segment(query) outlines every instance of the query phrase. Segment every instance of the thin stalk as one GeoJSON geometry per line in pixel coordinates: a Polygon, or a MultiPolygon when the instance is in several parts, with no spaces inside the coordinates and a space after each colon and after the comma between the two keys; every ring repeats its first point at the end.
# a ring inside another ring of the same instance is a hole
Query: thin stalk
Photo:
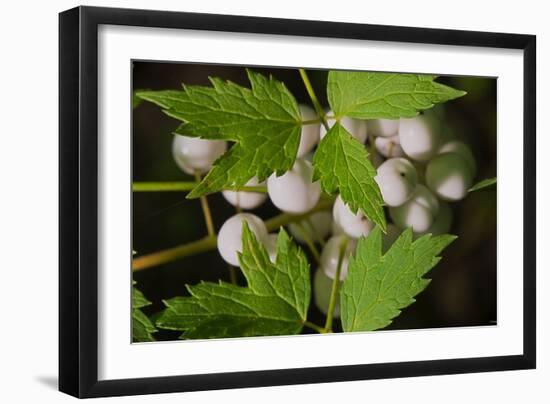
{"type": "Polygon", "coordinates": [[[331,293],[325,326],[326,332],[332,332],[332,328],[334,312],[337,300],[340,283],[340,278],[341,268],[348,241],[347,237],[344,237],[340,245],[337,268],[335,276],[333,280],[331,293]]]}
{"type": "MultiPolygon", "coordinates": [[[[212,217],[211,212],[206,195],[201,195],[200,200],[201,206],[205,220],[208,236],[215,236],[215,230],[212,217]]],[[[197,171],[195,174],[196,181],[199,182],[201,181],[201,177],[199,172],[197,171]]]]}
{"type": "Polygon", "coordinates": [[[235,267],[234,268],[231,264],[229,267],[229,271],[230,281],[233,285],[237,285],[237,273],[235,267]]]}
{"type": "Polygon", "coordinates": [[[320,262],[320,255],[310,235],[304,225],[300,222],[296,223],[296,224],[301,232],[304,240],[314,258],[318,265],[320,262]]]}
{"type": "Polygon", "coordinates": [[[394,142],[392,142],[394,141],[390,142],[388,149],[388,157],[390,158],[394,156],[392,156],[394,147],[394,142]]]}
{"type": "Polygon", "coordinates": [[[139,257],[133,259],[132,267],[134,271],[137,271],[160,265],[166,263],[171,262],[184,257],[194,255],[215,249],[217,240],[216,236],[208,236],[192,242],[139,257]]]}
{"type": "MultiPolygon", "coordinates": [[[[216,236],[207,236],[201,239],[181,245],[138,257],[133,259],[132,267],[134,271],[142,270],[157,266],[189,256],[191,256],[210,251],[215,249],[217,244],[217,240],[216,236]]],[[[298,222],[303,220],[310,215],[319,211],[325,210],[332,205],[333,200],[328,198],[324,198],[310,211],[301,215],[292,215],[285,213],[281,214],[270,219],[265,222],[267,228],[269,232],[277,230],[281,227],[293,222],[298,222]]]]}
{"type": "Polygon", "coordinates": [[[309,96],[310,96],[312,102],[317,113],[321,119],[321,122],[327,131],[328,133],[329,127],[326,118],[325,112],[316,95],[312,85],[307,74],[306,70],[300,67],[299,72],[301,77],[309,96]]]}
{"type": "Polygon", "coordinates": [[[242,209],[239,204],[238,202],[237,205],[236,204],[235,209],[236,213],[242,213],[242,209]]]}
{"type": "Polygon", "coordinates": [[[327,333],[327,330],[324,328],[318,325],[308,321],[306,321],[304,322],[304,326],[305,326],[316,331],[320,333],[327,333]]]}
{"type": "MultiPolygon", "coordinates": [[[[134,182],[131,189],[135,192],[160,192],[183,191],[192,191],[198,184],[198,182],[190,181],[186,182],[134,182]]],[[[243,186],[239,187],[225,188],[224,190],[248,192],[263,193],[267,193],[267,188],[264,186],[243,186]]]]}

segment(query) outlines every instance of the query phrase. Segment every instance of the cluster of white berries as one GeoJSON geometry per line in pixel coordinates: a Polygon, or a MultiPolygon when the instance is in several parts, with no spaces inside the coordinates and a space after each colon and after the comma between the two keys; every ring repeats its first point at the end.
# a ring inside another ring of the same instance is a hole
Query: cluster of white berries
{"type": "MultiPolygon", "coordinates": [[[[384,248],[387,249],[405,228],[411,228],[415,234],[442,234],[449,231],[452,223],[452,213],[449,203],[464,198],[475,177],[476,163],[471,151],[464,143],[453,139],[437,116],[431,111],[412,118],[395,120],[381,119],[366,121],[345,117],[339,122],[359,143],[366,143],[369,134],[371,146],[377,150],[373,157],[377,172],[375,179],[378,184],[391,221],[384,239],[384,248]]],[[[354,252],[357,238],[368,235],[375,225],[360,211],[354,214],[338,195],[331,212],[317,212],[301,222],[289,224],[288,228],[294,239],[300,243],[319,242],[323,245],[319,266],[314,275],[314,302],[325,315],[328,308],[333,281],[336,275],[342,242],[347,239],[340,272],[340,282],[346,278],[349,256],[354,252]]],[[[236,191],[223,191],[224,198],[231,204],[245,210],[256,209],[268,199],[281,211],[296,215],[308,212],[317,205],[321,195],[320,184],[312,181],[313,169],[310,159],[311,151],[326,134],[325,128],[318,123],[302,125],[301,137],[296,161],[292,169],[278,177],[273,173],[264,184],[253,178],[246,184],[250,186],[265,185],[268,193],[236,191]]],[[[242,222],[246,221],[258,240],[264,245],[272,261],[276,259],[276,234],[269,234],[263,220],[251,213],[239,213],[226,220],[218,234],[218,250],[223,259],[231,265],[239,266],[237,253],[242,251],[242,222]]],[[[227,150],[227,142],[206,140],[175,135],[173,146],[173,156],[179,167],[188,174],[208,172],[215,160],[227,150]]],[[[300,105],[303,121],[316,121],[317,115],[311,107],[300,105]]],[[[333,315],[339,316],[338,304],[333,315]]],[[[334,125],[334,120],[328,119],[329,126],[334,125]]]]}

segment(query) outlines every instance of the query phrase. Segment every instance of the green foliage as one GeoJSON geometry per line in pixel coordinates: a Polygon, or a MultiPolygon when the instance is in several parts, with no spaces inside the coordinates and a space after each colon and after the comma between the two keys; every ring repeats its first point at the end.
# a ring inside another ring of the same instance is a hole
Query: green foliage
{"type": "Polygon", "coordinates": [[[299,334],[306,319],[311,294],[311,290],[308,261],[302,250],[294,244],[283,228],[280,230],[277,241],[277,256],[276,263],[272,263],[265,249],[249,229],[247,224],[243,221],[243,252],[239,255],[240,265],[249,286],[242,287],[222,282],[216,283],[203,282],[197,285],[187,287],[191,297],[178,297],[164,301],[167,307],[157,321],[157,326],[161,328],[185,331],[182,335],[181,339],[202,339],[211,338],[299,334]]]}
{"type": "Polygon", "coordinates": [[[480,181],[473,186],[468,190],[468,192],[472,192],[496,185],[497,180],[495,176],[494,178],[488,178],[480,181]]]}
{"type": "Polygon", "coordinates": [[[187,197],[192,198],[218,191],[226,187],[240,187],[256,175],[261,182],[274,172],[281,175],[292,167],[295,160],[300,139],[301,117],[296,100],[283,83],[271,77],[267,78],[260,74],[247,70],[251,85],[250,89],[216,78],[210,78],[213,87],[195,86],[184,86],[184,91],[155,91],[139,92],[137,96],[161,106],[168,115],[185,122],[176,130],[176,134],[207,139],[221,139],[236,142],[231,149],[215,162],[213,168],[203,180],[187,197]]]}
{"type": "Polygon", "coordinates": [[[424,290],[431,280],[422,277],[440,261],[439,253],[457,237],[452,235],[433,236],[429,234],[420,237],[413,241],[413,234],[411,229],[406,229],[385,254],[382,254],[382,236],[379,229],[375,228],[367,238],[363,237],[359,239],[355,256],[350,258],[347,277],[344,281],[341,291],[341,318],[344,331],[370,331],[385,327],[408,306],[415,301],[414,297],[424,290]]]}
{"type": "Polygon", "coordinates": [[[147,342],[154,341],[153,333],[157,332],[157,330],[153,324],[140,308],[142,308],[152,304],[136,287],[132,287],[132,336],[134,342],[147,342]]]}
{"type": "Polygon", "coordinates": [[[330,105],[336,117],[347,116],[362,119],[375,119],[379,118],[392,119],[403,117],[411,117],[417,115],[418,111],[430,108],[435,104],[444,102],[466,95],[464,91],[457,90],[434,81],[435,76],[410,74],[330,71],[328,77],[327,92],[330,105]]]}
{"type": "MultiPolygon", "coordinates": [[[[329,71],[326,93],[336,121],[319,144],[313,158],[314,181],[319,181],[324,192],[331,195],[338,194],[355,214],[359,209],[371,220],[378,225],[367,238],[360,238],[355,256],[350,258],[348,273],[340,293],[341,318],[344,331],[368,331],[386,327],[431,282],[423,276],[440,261],[440,252],[457,237],[450,235],[434,236],[426,235],[414,240],[411,229],[404,231],[386,253],[382,253],[382,232],[387,228],[381,193],[374,179],[376,171],[369,160],[366,147],[355,139],[338,121],[344,116],[363,119],[411,117],[437,104],[463,96],[465,92],[435,82],[435,76],[408,74],[329,71]]],[[[194,198],[229,188],[243,187],[254,175],[261,182],[273,173],[281,175],[293,166],[300,141],[301,117],[296,100],[281,81],[247,70],[251,89],[217,78],[210,78],[211,86],[183,86],[183,90],[137,91],[132,104],[137,107],[140,100],[147,100],[160,106],[166,114],[182,122],[174,134],[233,142],[230,149],[215,162],[211,170],[187,197],[194,198]]],[[[309,264],[303,251],[294,244],[283,228],[279,231],[277,242],[277,260],[272,264],[264,247],[244,222],[242,235],[243,251],[239,256],[240,266],[247,282],[246,288],[224,282],[214,283],[206,282],[185,286],[191,295],[165,300],[166,309],[153,317],[158,328],[182,331],[181,339],[194,339],[299,334],[304,326],[311,298],[311,288],[309,264]]],[[[133,288],[133,337],[135,341],[152,341],[156,327],[140,309],[151,304],[140,291],[133,288]]],[[[482,181],[471,188],[470,192],[495,184],[495,178],[482,181]]],[[[312,89],[308,88],[311,97],[320,109],[312,89]]]]}
{"type": "Polygon", "coordinates": [[[314,167],[314,180],[320,180],[323,191],[329,194],[334,194],[339,192],[342,199],[355,214],[359,209],[371,220],[385,230],[386,226],[385,216],[383,208],[383,200],[379,188],[374,179],[376,171],[369,160],[366,148],[355,139],[337,122],[321,141],[314,155],[313,161],[314,167]]]}
{"type": "Polygon", "coordinates": [[[143,91],[147,91],[144,89],[138,89],[140,90],[135,90],[132,94],[132,108],[134,109],[138,107],[143,101],[143,99],[138,96],[137,93],[143,91]]]}

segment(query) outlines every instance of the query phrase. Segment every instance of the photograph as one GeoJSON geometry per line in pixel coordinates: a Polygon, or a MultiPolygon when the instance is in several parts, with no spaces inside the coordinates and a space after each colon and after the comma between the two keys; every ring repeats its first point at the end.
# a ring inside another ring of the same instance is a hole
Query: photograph
{"type": "Polygon", "coordinates": [[[133,343],[168,341],[287,336],[374,331],[401,332],[405,330],[497,326],[497,77],[452,76],[443,72],[408,72],[350,71],[296,67],[225,65],[181,61],[131,60],[132,90],[127,102],[132,111],[131,237],[132,289],[131,335],[133,343]]]}

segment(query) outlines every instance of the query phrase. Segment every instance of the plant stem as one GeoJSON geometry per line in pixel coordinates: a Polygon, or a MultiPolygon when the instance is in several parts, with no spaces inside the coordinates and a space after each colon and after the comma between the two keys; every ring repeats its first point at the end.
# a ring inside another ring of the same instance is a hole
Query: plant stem
{"type": "Polygon", "coordinates": [[[176,260],[184,257],[193,255],[212,250],[212,249],[216,248],[216,244],[217,238],[214,236],[208,236],[192,242],[139,257],[133,259],[132,267],[134,271],[142,270],[176,260]]]}
{"type": "Polygon", "coordinates": [[[320,262],[320,256],[319,252],[316,247],[307,230],[304,225],[300,222],[296,223],[296,224],[301,232],[304,240],[314,258],[318,265],[320,262]]]}
{"type": "Polygon", "coordinates": [[[327,131],[329,130],[329,126],[326,119],[326,115],[324,110],[321,105],[316,95],[312,85],[307,74],[306,70],[300,67],[299,72],[301,77],[304,83],[307,92],[311,99],[315,109],[317,113],[321,119],[321,122],[327,131]]]}
{"type": "Polygon", "coordinates": [[[235,267],[234,267],[231,265],[229,265],[229,269],[230,281],[233,285],[237,285],[237,273],[235,267]]]}
{"type": "Polygon", "coordinates": [[[327,333],[327,330],[324,328],[318,325],[308,321],[305,321],[303,324],[309,328],[310,328],[320,333],[327,333]]]}
{"type": "MultiPolygon", "coordinates": [[[[208,236],[215,236],[215,230],[212,217],[211,212],[206,195],[202,195],[200,198],[201,207],[203,212],[207,229],[208,236]]],[[[199,182],[201,181],[200,173],[196,170],[195,175],[196,181],[199,182]]]]}
{"type": "MultiPolygon", "coordinates": [[[[159,192],[182,191],[190,191],[195,188],[198,184],[197,182],[190,181],[188,182],[134,182],[131,189],[135,192],[159,192]]],[[[266,193],[268,189],[264,186],[240,186],[242,187],[227,188],[223,190],[261,193],[266,193]]]]}
{"type": "MultiPolygon", "coordinates": [[[[141,270],[157,266],[183,258],[216,249],[217,239],[215,235],[213,236],[207,236],[201,239],[192,242],[138,257],[133,259],[132,269],[135,271],[141,270]]],[[[289,223],[301,221],[313,213],[327,209],[332,205],[333,200],[328,198],[324,198],[310,211],[301,215],[292,215],[285,213],[281,214],[270,219],[265,222],[267,228],[269,232],[276,230],[289,223]]]]}
{"type": "Polygon", "coordinates": [[[346,236],[344,236],[340,245],[337,268],[335,276],[333,280],[331,293],[325,326],[326,332],[332,332],[333,316],[334,311],[336,304],[340,283],[340,278],[341,268],[344,256],[347,246],[348,240],[346,236]]]}

